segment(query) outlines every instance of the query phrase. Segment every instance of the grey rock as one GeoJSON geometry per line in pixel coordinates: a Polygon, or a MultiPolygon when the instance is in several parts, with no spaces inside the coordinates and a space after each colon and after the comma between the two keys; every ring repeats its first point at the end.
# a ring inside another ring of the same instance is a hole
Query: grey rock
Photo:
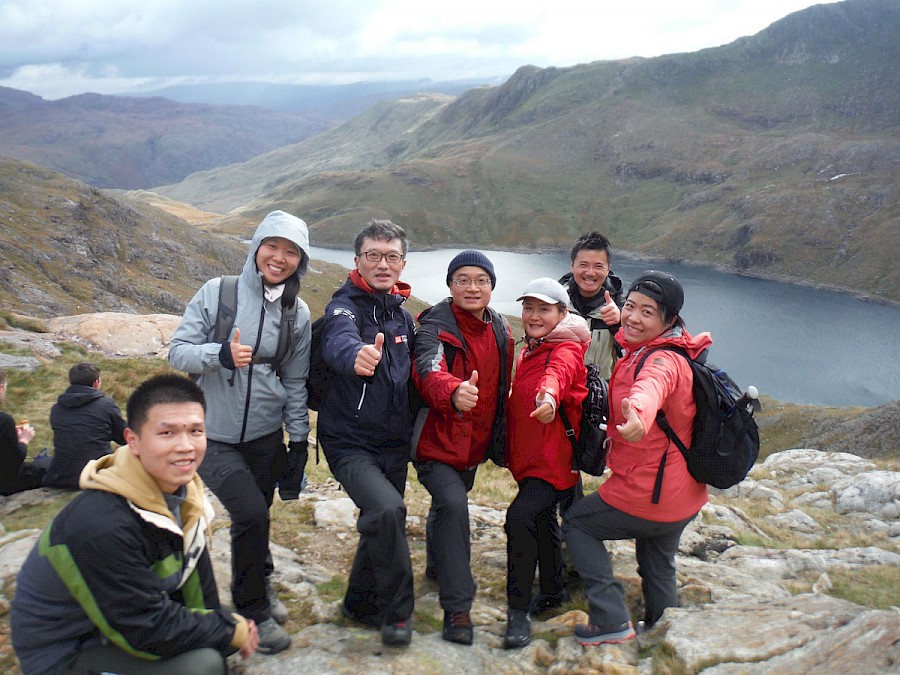
{"type": "Polygon", "coordinates": [[[888,471],[872,471],[836,481],[831,488],[834,498],[836,512],[842,514],[857,512],[873,514],[885,520],[897,520],[900,516],[900,473],[888,471]]]}
{"type": "Polygon", "coordinates": [[[40,360],[34,357],[26,356],[19,356],[2,353],[0,353],[0,368],[7,370],[21,370],[27,372],[33,372],[41,366],[40,360]]]}

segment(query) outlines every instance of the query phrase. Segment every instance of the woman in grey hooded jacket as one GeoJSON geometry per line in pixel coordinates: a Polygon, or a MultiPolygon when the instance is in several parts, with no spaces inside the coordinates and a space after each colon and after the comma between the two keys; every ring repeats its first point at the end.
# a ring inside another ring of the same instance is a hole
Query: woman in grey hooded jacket
{"type": "Polygon", "coordinates": [[[251,241],[248,257],[238,279],[236,312],[232,334],[222,342],[214,342],[222,278],[208,280],[188,304],[170,345],[169,364],[179,370],[196,375],[207,401],[206,432],[209,447],[200,469],[201,477],[228,510],[232,520],[232,598],[238,612],[258,623],[260,638],[259,652],[272,653],[288,648],[291,639],[280,625],[288,616],[268,581],[273,569],[269,545],[269,510],[278,481],[282,498],[296,498],[299,489],[285,483],[299,483],[306,462],[309,427],[306,383],[309,367],[311,328],[309,308],[298,296],[300,280],[308,269],[309,251],[308,229],[303,220],[282,211],[273,211],[260,223],[251,241]],[[274,363],[283,314],[296,303],[297,311],[289,348],[280,363],[274,363]],[[284,428],[290,437],[286,466],[284,459],[284,428]]]}

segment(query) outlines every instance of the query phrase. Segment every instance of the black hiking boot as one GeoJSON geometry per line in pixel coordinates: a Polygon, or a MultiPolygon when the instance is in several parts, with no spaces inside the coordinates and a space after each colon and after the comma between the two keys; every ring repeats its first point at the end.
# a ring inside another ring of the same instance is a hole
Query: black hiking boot
{"type": "Polygon", "coordinates": [[[446,641],[470,646],[473,642],[473,626],[469,612],[465,611],[460,611],[456,612],[445,612],[442,638],[446,641]]]}
{"type": "Polygon", "coordinates": [[[522,610],[508,609],[508,621],[505,635],[504,644],[505,648],[510,649],[523,648],[531,642],[531,625],[527,611],[522,610]]]}

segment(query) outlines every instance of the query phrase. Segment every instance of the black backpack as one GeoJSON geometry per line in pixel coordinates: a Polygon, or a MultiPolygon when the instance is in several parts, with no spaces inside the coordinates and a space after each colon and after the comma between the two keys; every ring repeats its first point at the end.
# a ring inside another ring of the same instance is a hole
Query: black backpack
{"type": "MultiPolygon", "coordinates": [[[[704,350],[696,359],[691,359],[683,349],[675,347],[658,347],[649,350],[641,357],[635,370],[635,380],[648,356],[661,349],[674,352],[686,358],[693,372],[693,395],[697,409],[690,448],[686,447],[671,428],[662,409],[657,413],[656,422],[684,456],[690,474],[699,482],[723,489],[736,485],[746,477],[758,457],[760,446],[758,427],[752,413],[762,409],[753,387],[753,395],[742,393],[738,386],[726,372],[707,362],[708,350],[704,350]]],[[[653,504],[659,501],[667,452],[660,462],[653,494],[653,504]]]]}
{"type": "Polygon", "coordinates": [[[325,363],[322,354],[322,337],[325,321],[324,315],[315,320],[312,324],[311,329],[310,360],[309,371],[307,381],[307,405],[310,410],[319,410],[334,373],[325,363]]]}
{"type": "Polygon", "coordinates": [[[607,424],[609,413],[608,382],[600,376],[600,365],[590,364],[586,366],[586,383],[588,394],[582,404],[582,414],[580,433],[576,434],[562,406],[557,409],[566,429],[566,434],[573,448],[573,470],[580,471],[596,476],[602,475],[606,466],[607,442],[607,424]]]}
{"type": "MultiPolygon", "coordinates": [[[[323,403],[335,374],[333,370],[325,363],[322,352],[322,339],[325,323],[325,314],[315,320],[312,324],[311,329],[310,359],[309,372],[307,380],[307,405],[310,410],[318,411],[323,403]]],[[[361,332],[361,327],[357,318],[357,326],[361,332]]]]}
{"type": "MultiPolygon", "coordinates": [[[[236,316],[238,295],[238,283],[239,277],[235,275],[226,275],[221,277],[213,342],[220,343],[226,342],[230,339],[236,316]]],[[[297,304],[296,300],[293,306],[283,311],[276,353],[274,357],[260,357],[254,356],[252,362],[270,364],[277,370],[278,366],[284,358],[291,347],[294,326],[296,322],[297,304]]]]}

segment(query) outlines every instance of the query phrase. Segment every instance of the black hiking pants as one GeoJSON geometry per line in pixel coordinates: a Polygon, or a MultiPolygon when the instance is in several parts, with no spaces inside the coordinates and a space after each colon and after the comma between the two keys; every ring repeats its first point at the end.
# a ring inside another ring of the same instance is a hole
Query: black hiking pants
{"type": "Polygon", "coordinates": [[[644,620],[648,628],[658,621],[665,609],[678,605],[675,563],[675,557],[683,530],[695,516],[676,522],[655,522],[632,516],[609,505],[595,492],[576,502],[566,513],[564,519],[564,533],[572,559],[583,581],[585,598],[588,602],[591,623],[600,626],[617,626],[630,620],[622,585],[614,576],[612,566],[604,541],[611,540],[634,539],[638,573],[641,578],[645,610],[644,620]]]}
{"type": "Polygon", "coordinates": [[[461,471],[441,462],[415,462],[419,480],[428,491],[432,499],[426,523],[426,575],[438,580],[440,605],[445,612],[470,611],[477,587],[470,567],[471,543],[467,494],[474,485],[477,467],[461,471]]]}
{"type": "Polygon", "coordinates": [[[199,470],[201,477],[227,510],[231,518],[232,574],[231,590],[233,602],[238,613],[259,623],[271,617],[271,612],[266,590],[266,580],[274,568],[269,548],[270,514],[277,478],[276,471],[282,450],[283,432],[279,430],[266,436],[238,445],[209,440],[206,453],[199,470]]]}

